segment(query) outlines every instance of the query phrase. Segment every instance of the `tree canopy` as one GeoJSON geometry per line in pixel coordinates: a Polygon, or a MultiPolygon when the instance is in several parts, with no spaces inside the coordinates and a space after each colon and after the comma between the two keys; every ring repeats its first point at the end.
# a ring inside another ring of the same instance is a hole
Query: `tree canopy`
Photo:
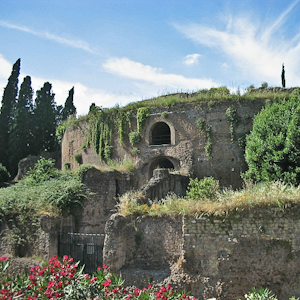
{"type": "Polygon", "coordinates": [[[244,177],[253,179],[256,181],[264,181],[281,180],[287,183],[296,184],[300,183],[300,93],[300,88],[293,91],[289,98],[276,101],[272,104],[267,104],[265,108],[255,116],[252,132],[247,137],[245,152],[245,159],[248,165],[248,170],[244,173],[244,177]]]}
{"type": "Polygon", "coordinates": [[[3,94],[0,115],[0,161],[4,166],[9,167],[8,159],[7,146],[8,145],[10,129],[12,124],[14,107],[15,107],[18,90],[18,78],[20,71],[20,59],[18,59],[13,66],[11,74],[9,78],[3,94]]]}
{"type": "Polygon", "coordinates": [[[17,165],[20,159],[27,157],[28,155],[32,153],[32,144],[33,138],[32,134],[33,118],[33,90],[31,86],[31,80],[30,76],[26,76],[23,81],[21,85],[17,101],[15,107],[13,116],[13,120],[9,137],[8,149],[9,155],[9,164],[12,175],[17,173],[17,165]]]}
{"type": "Polygon", "coordinates": [[[70,115],[76,114],[76,109],[73,103],[74,93],[74,87],[69,91],[69,95],[64,106],[58,106],[55,101],[51,83],[45,82],[42,88],[36,92],[36,96],[35,103],[33,103],[33,90],[31,86],[31,80],[30,76],[26,76],[21,84],[19,94],[18,91],[18,79],[20,71],[20,59],[18,59],[13,66],[11,74],[9,78],[3,94],[0,113],[0,162],[9,172],[13,177],[17,174],[18,162],[29,155],[38,155],[45,151],[49,152],[54,151],[59,149],[59,142],[55,136],[56,127],[61,123],[63,118],[67,118],[70,115]]]}
{"type": "Polygon", "coordinates": [[[65,102],[64,109],[63,107],[62,114],[62,120],[66,120],[69,116],[76,115],[76,108],[73,103],[74,93],[74,87],[71,87],[73,88],[69,90],[69,94],[65,102]]]}

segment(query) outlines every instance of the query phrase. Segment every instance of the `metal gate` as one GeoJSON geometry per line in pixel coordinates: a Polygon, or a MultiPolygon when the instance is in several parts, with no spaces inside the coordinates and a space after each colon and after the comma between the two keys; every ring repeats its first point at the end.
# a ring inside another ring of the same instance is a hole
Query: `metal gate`
{"type": "Polygon", "coordinates": [[[104,243],[104,234],[91,234],[73,233],[69,233],[61,232],[60,235],[58,248],[58,254],[61,258],[62,256],[67,255],[73,258],[75,262],[80,262],[81,267],[83,264],[85,267],[84,271],[91,274],[95,271],[98,266],[102,266],[103,262],[102,256],[104,243]]]}

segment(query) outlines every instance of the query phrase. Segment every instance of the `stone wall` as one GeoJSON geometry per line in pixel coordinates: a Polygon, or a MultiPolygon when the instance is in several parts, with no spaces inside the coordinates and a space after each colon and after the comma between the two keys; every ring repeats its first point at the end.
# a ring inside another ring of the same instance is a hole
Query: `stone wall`
{"type": "MultiPolygon", "coordinates": [[[[215,101],[179,104],[169,107],[157,107],[151,109],[150,116],[146,118],[141,134],[141,141],[138,146],[140,151],[139,155],[133,155],[128,136],[129,132],[136,130],[136,120],[134,112],[131,120],[132,128],[127,128],[122,148],[120,144],[118,134],[115,129],[112,137],[113,159],[120,160],[129,159],[133,161],[137,171],[135,175],[138,181],[138,188],[149,181],[159,159],[168,159],[173,165],[175,170],[183,174],[201,178],[212,176],[219,180],[222,186],[241,187],[240,173],[245,170],[246,166],[244,161],[243,150],[239,145],[239,140],[251,130],[253,116],[260,111],[264,104],[264,100],[248,101],[215,101]],[[151,145],[151,138],[152,128],[159,122],[164,122],[169,126],[171,135],[171,143],[166,145],[151,145]],[[206,138],[196,125],[199,118],[205,120],[206,125],[211,126],[212,158],[208,158],[205,152],[206,138]],[[238,122],[234,123],[235,134],[232,142],[226,111],[230,107],[236,109],[238,122]],[[167,113],[162,115],[162,111],[167,113]]],[[[100,167],[102,163],[91,145],[88,149],[83,147],[87,140],[88,132],[88,126],[87,122],[82,122],[78,128],[68,128],[64,135],[62,143],[62,165],[68,161],[75,170],[78,166],[74,159],[76,153],[81,153],[83,163],[90,163],[100,167]]]]}
{"type": "Polygon", "coordinates": [[[266,287],[272,290],[281,299],[287,299],[294,295],[300,297],[300,279],[299,275],[300,261],[300,227],[299,208],[291,207],[284,212],[275,208],[236,212],[220,217],[197,216],[171,217],[162,218],[156,217],[123,217],[114,215],[107,223],[104,251],[104,263],[111,265],[114,270],[121,271],[128,283],[144,285],[151,274],[153,280],[171,284],[189,290],[196,296],[201,298],[208,293],[208,282],[211,287],[209,296],[216,296],[222,290],[221,299],[236,299],[240,298],[253,287],[266,287]]]}
{"type": "Polygon", "coordinates": [[[24,239],[22,244],[18,238],[18,234],[20,235],[19,239],[23,238],[22,233],[14,231],[16,229],[13,224],[15,222],[11,219],[19,217],[16,215],[7,220],[3,218],[0,221],[0,256],[4,255],[8,255],[16,257],[29,257],[36,256],[46,260],[58,253],[58,242],[60,222],[62,221],[60,218],[52,217],[46,215],[41,217],[39,225],[34,226],[30,231],[26,227],[26,234],[28,234],[29,240],[24,239]]]}
{"type": "Polygon", "coordinates": [[[153,173],[153,177],[149,181],[148,183],[144,185],[141,189],[144,195],[146,200],[156,200],[154,199],[160,200],[164,198],[171,192],[175,194],[180,197],[185,196],[189,181],[189,177],[178,174],[170,174],[168,169],[155,169],[153,173]]]}

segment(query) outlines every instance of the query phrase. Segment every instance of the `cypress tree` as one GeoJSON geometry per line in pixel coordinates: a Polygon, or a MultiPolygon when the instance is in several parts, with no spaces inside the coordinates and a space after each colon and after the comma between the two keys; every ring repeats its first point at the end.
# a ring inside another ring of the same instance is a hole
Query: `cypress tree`
{"type": "Polygon", "coordinates": [[[50,152],[54,151],[58,149],[58,145],[55,134],[57,123],[57,107],[54,98],[55,94],[51,92],[52,86],[49,82],[46,82],[42,88],[36,92],[36,97],[34,107],[34,128],[33,137],[34,143],[33,154],[37,155],[45,151],[50,152]]]}
{"type": "Polygon", "coordinates": [[[69,94],[65,102],[64,109],[63,107],[62,114],[62,120],[66,120],[69,116],[74,115],[76,115],[76,108],[73,103],[74,95],[74,87],[71,87],[73,88],[69,90],[69,94]]]}
{"type": "Polygon", "coordinates": [[[33,94],[33,90],[31,86],[31,76],[26,76],[23,81],[21,85],[19,93],[17,102],[15,107],[9,140],[9,161],[10,171],[13,176],[15,176],[17,172],[17,167],[18,163],[21,159],[26,157],[31,154],[32,138],[32,132],[33,94]]]}
{"type": "Polygon", "coordinates": [[[7,86],[5,87],[2,99],[2,103],[0,115],[0,163],[1,163],[8,168],[9,166],[7,149],[8,145],[10,130],[12,123],[13,115],[13,111],[15,106],[18,89],[18,78],[20,71],[20,59],[18,59],[13,66],[11,74],[8,80],[7,86]]]}

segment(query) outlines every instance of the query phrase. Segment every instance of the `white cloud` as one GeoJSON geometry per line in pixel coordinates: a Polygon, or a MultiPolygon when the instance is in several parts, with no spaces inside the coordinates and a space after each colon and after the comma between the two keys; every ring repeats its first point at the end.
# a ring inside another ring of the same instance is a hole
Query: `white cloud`
{"type": "Polygon", "coordinates": [[[287,83],[289,86],[294,85],[299,85],[300,79],[299,65],[300,61],[300,34],[297,35],[290,41],[285,40],[278,32],[282,27],[288,15],[300,0],[296,0],[272,23],[268,26],[260,27],[260,24],[245,17],[229,17],[223,31],[198,24],[176,25],[174,26],[188,38],[202,45],[212,48],[216,48],[224,52],[229,59],[230,64],[236,65],[241,73],[245,74],[248,80],[267,81],[272,84],[281,85],[280,77],[282,62],[286,67],[287,83]]]}
{"type": "Polygon", "coordinates": [[[199,54],[194,53],[196,54],[190,54],[186,56],[185,56],[184,60],[184,64],[189,65],[193,65],[198,63],[199,59],[202,56],[199,54]]]}
{"type": "Polygon", "coordinates": [[[197,90],[203,88],[209,88],[213,86],[217,86],[217,83],[210,79],[188,78],[181,75],[173,74],[163,73],[162,69],[152,67],[148,65],[144,65],[138,62],[133,61],[126,58],[111,58],[104,63],[104,68],[109,72],[123,77],[130,78],[135,80],[142,81],[166,88],[176,89],[197,90]]]}
{"type": "Polygon", "coordinates": [[[1,20],[0,21],[0,26],[20,31],[28,33],[45,39],[51,40],[69,47],[80,49],[90,53],[97,54],[99,54],[93,49],[92,49],[88,43],[79,39],[73,38],[71,39],[56,35],[53,34],[45,31],[37,31],[24,26],[15,25],[5,21],[1,20]]]}
{"type": "MultiPolygon", "coordinates": [[[[75,91],[74,98],[74,104],[77,109],[77,115],[84,115],[88,113],[89,107],[93,102],[98,106],[107,107],[111,107],[117,104],[122,105],[135,101],[139,100],[136,95],[131,95],[127,96],[110,93],[104,91],[99,89],[93,89],[82,84],[78,82],[71,82],[52,79],[48,79],[40,78],[35,76],[31,76],[32,83],[32,87],[35,92],[41,88],[47,80],[49,82],[52,84],[52,90],[55,94],[55,100],[58,105],[64,105],[66,99],[68,95],[68,91],[74,86],[75,91]]],[[[0,54],[0,101],[1,101],[4,88],[7,84],[8,79],[11,73],[12,68],[12,64],[9,62],[0,54]]],[[[26,75],[21,72],[19,79],[19,85],[22,83],[23,79],[26,75]]],[[[1,108],[1,102],[0,105],[1,108]]]]}

